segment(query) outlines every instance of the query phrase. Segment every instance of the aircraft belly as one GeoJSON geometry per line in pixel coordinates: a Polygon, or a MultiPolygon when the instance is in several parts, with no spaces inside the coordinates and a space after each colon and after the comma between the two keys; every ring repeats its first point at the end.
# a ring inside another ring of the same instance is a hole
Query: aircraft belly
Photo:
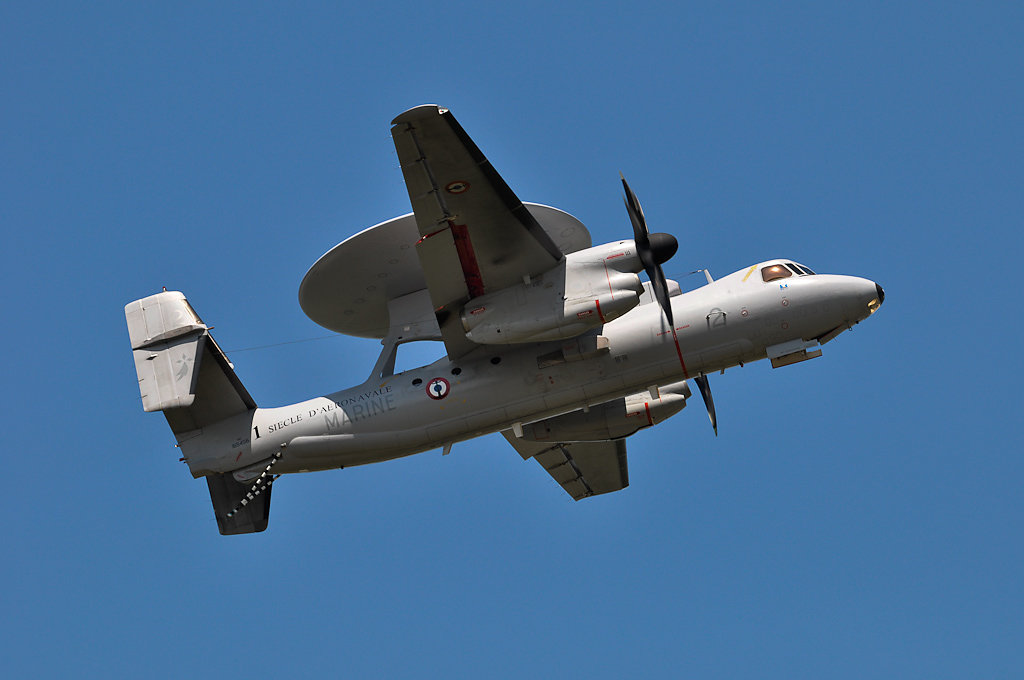
{"type": "Polygon", "coordinates": [[[416,444],[421,441],[421,434],[412,431],[335,435],[320,435],[296,437],[285,448],[281,459],[275,467],[276,473],[290,473],[351,467],[403,457],[424,449],[417,449],[416,444]]]}
{"type": "Polygon", "coordinates": [[[253,453],[263,459],[282,451],[274,472],[284,473],[348,467],[397,458],[561,414],[630,394],[647,387],[730,366],[758,349],[738,336],[742,330],[739,322],[713,333],[700,326],[705,312],[681,310],[677,322],[678,351],[672,333],[651,331],[650,319],[607,323],[601,333],[609,339],[609,350],[589,359],[545,366],[537,360],[555,344],[533,345],[502,353],[498,364],[486,357],[457,365],[444,361],[389,377],[384,384],[363,386],[286,407],[259,410],[253,421],[253,453]],[[434,384],[442,384],[436,397],[427,390],[434,384]]]}
{"type": "Polygon", "coordinates": [[[765,347],[813,332],[825,321],[818,302],[784,305],[774,299],[737,299],[709,309],[698,301],[674,305],[676,333],[656,324],[651,317],[662,312],[654,305],[607,324],[600,331],[609,344],[604,352],[583,360],[549,364],[541,360],[556,344],[531,345],[511,350],[494,350],[499,362],[490,357],[454,364],[444,360],[388,378],[383,384],[367,385],[279,409],[260,409],[253,420],[252,455],[262,459],[283,452],[275,471],[290,472],[351,466],[401,457],[508,428],[517,423],[532,422],[633,393],[648,386],[715,371],[765,356],[765,347]],[[433,384],[443,384],[436,397],[428,391],[433,384]]]}
{"type": "MultiPolygon", "coordinates": [[[[645,371],[634,371],[629,380],[618,374],[597,377],[602,371],[583,371],[583,377],[569,373],[559,375],[543,373],[548,388],[541,395],[528,383],[508,384],[503,376],[452,384],[450,397],[432,402],[421,389],[413,392],[398,390],[392,410],[361,422],[347,423],[343,432],[328,433],[321,422],[311,419],[290,425],[294,436],[284,441],[275,440],[273,450],[263,449],[268,456],[278,449],[282,451],[282,458],[275,466],[275,472],[284,473],[329,469],[359,465],[402,457],[511,427],[515,422],[527,422],[555,415],[624,394],[636,387],[627,383],[645,384],[652,378],[650,367],[645,371]]],[[[315,403],[308,402],[285,408],[272,415],[286,423],[298,413],[315,411],[315,403]]],[[[344,402],[343,395],[339,394],[325,401],[344,402]]],[[[322,404],[324,400],[312,400],[322,404]]]]}
{"type": "Polygon", "coordinates": [[[707,373],[718,371],[731,366],[735,366],[747,356],[751,355],[754,346],[749,340],[739,339],[734,341],[721,344],[702,350],[699,354],[699,358],[692,370],[707,373]]]}

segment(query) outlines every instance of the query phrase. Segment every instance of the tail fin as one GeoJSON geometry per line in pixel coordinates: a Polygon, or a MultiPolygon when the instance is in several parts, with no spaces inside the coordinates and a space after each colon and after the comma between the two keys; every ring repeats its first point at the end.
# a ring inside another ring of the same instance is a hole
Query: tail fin
{"type": "Polygon", "coordinates": [[[223,517],[238,500],[235,496],[246,493],[235,488],[240,484],[228,475],[220,474],[226,471],[221,441],[248,441],[249,429],[256,404],[235,373],[233,367],[204,324],[180,291],[165,291],[127,304],[125,311],[144,410],[163,412],[195,477],[207,475],[212,500],[221,533],[249,533],[266,529],[269,509],[269,492],[261,504],[250,504],[230,520],[223,517]]]}
{"type": "Polygon", "coordinates": [[[266,486],[262,493],[244,506],[240,505],[252,485],[237,482],[231,474],[213,474],[206,477],[214,509],[219,531],[222,535],[229,535],[262,532],[268,527],[270,501],[272,486],[266,486]]]}

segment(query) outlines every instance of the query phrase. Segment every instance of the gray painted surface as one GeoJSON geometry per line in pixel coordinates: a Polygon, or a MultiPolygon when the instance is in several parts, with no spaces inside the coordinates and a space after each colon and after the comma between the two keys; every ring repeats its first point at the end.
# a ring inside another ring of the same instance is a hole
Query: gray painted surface
{"type": "Polygon", "coordinates": [[[265,479],[272,465],[274,475],[362,465],[440,448],[492,432],[502,432],[524,457],[534,457],[574,499],[616,490],[629,484],[624,438],[681,411],[691,393],[685,380],[769,357],[775,367],[820,356],[819,346],[877,311],[884,295],[874,282],[852,276],[814,275],[782,259],[749,266],[682,295],[676,282],[667,282],[674,327],[636,274],[644,269],[631,239],[590,247],[589,233],[575,218],[553,208],[519,202],[446,109],[419,107],[399,117],[393,131],[415,213],[365,230],[332,249],[311,268],[300,288],[300,304],[315,322],[352,335],[384,338],[384,349],[368,380],[360,385],[283,407],[257,408],[218,345],[180,292],[164,292],[126,305],[126,316],[145,410],[163,410],[194,476],[208,476],[221,533],[243,533],[265,529],[270,490],[239,515],[227,508],[254,479],[265,479]],[[393,374],[396,345],[421,338],[443,339],[449,355],[427,366],[393,374]]]}

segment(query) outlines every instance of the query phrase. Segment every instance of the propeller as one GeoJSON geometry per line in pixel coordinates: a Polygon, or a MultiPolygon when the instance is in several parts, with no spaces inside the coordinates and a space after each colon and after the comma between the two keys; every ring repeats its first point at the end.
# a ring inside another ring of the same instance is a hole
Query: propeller
{"type": "MultiPolygon", "coordinates": [[[[666,278],[660,265],[670,259],[678,250],[678,243],[675,237],[670,234],[649,232],[643,211],[635,194],[631,189],[624,177],[620,174],[625,195],[624,199],[633,228],[638,255],[651,282],[654,294],[666,317],[674,339],[676,334],[666,278]]],[[[717,419],[708,379],[704,374],[694,378],[703,399],[716,436],[717,436],[717,419]]]]}
{"type": "Polygon", "coordinates": [[[670,328],[674,328],[674,323],[666,280],[660,265],[672,257],[678,249],[678,243],[675,237],[666,233],[650,234],[643,211],[635,194],[631,189],[624,177],[620,175],[625,193],[625,203],[632,223],[638,255],[651,282],[655,296],[669,323],[670,328]]]}

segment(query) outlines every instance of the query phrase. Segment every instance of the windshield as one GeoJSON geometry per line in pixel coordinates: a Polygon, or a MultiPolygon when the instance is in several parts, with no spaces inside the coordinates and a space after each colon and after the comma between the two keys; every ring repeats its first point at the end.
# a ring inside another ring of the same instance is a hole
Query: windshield
{"type": "Polygon", "coordinates": [[[786,263],[787,265],[800,275],[814,275],[814,272],[804,265],[792,263],[786,263]]]}
{"type": "Polygon", "coordinates": [[[791,271],[781,264],[774,264],[762,268],[761,271],[763,281],[768,282],[789,277],[793,275],[791,271]]]}

